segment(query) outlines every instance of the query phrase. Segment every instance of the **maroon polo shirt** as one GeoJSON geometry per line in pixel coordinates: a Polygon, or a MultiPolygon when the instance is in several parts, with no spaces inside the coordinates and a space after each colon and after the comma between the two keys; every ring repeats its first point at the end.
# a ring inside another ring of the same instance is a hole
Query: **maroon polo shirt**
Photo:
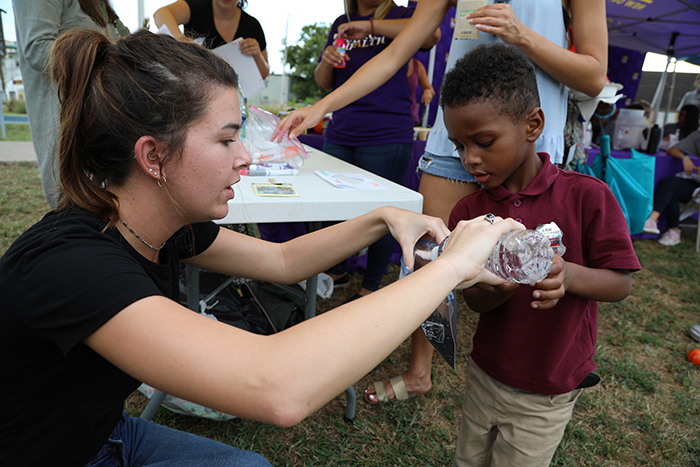
{"type": "MultiPolygon", "coordinates": [[[[527,391],[543,394],[562,394],[575,389],[590,371],[596,368],[593,359],[596,347],[598,316],[598,303],[568,293],[550,310],[531,309],[533,286],[520,285],[513,296],[502,305],[487,313],[481,314],[473,342],[472,358],[481,369],[500,382],[527,391]]],[[[633,248],[625,218],[616,200],[606,184],[592,177],[560,169],[550,163],[548,153],[539,153],[544,164],[535,177],[521,193],[512,193],[502,186],[492,189],[483,188],[462,199],[452,211],[449,225],[452,230],[459,220],[468,219],[490,212],[498,216],[514,218],[530,229],[549,222],[556,222],[563,232],[563,243],[567,248],[563,260],[592,268],[639,270],[641,266],[633,248]]]]}

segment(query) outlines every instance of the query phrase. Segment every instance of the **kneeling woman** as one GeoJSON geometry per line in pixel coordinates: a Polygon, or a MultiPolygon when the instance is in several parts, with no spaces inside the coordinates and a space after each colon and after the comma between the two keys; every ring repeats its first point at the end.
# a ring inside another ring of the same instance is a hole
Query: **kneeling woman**
{"type": "Polygon", "coordinates": [[[328,268],[390,232],[408,253],[423,234],[442,240],[448,232],[440,220],[388,207],[280,245],[221,229],[210,220],[225,217],[240,170],[251,162],[238,137],[241,124],[235,71],[202,47],[142,31],[113,43],[97,32],[75,29],[60,37],[53,48],[51,70],[61,104],[58,158],[63,193],[59,207],[23,234],[0,260],[0,362],[6,381],[0,395],[6,409],[0,425],[0,457],[4,466],[55,465],[120,465],[270,465],[259,455],[125,415],[122,402],[143,382],[172,394],[231,414],[281,426],[297,424],[374,368],[429,315],[452,288],[495,278],[482,271],[485,260],[501,234],[523,226],[511,220],[492,224],[479,219],[458,226],[446,252],[430,265],[376,293],[269,337],[252,334],[198,315],[176,303],[179,261],[224,274],[292,284],[328,268]]]}

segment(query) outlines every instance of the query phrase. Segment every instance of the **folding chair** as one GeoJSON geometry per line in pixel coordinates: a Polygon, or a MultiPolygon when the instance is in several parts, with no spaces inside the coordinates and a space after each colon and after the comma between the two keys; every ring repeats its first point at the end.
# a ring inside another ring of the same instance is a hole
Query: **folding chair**
{"type": "Polygon", "coordinates": [[[694,224],[683,224],[682,222],[686,219],[700,212],[700,187],[694,191],[693,196],[689,202],[681,206],[681,213],[679,217],[681,227],[696,227],[696,248],[695,246],[696,253],[700,253],[700,220],[694,224]]]}

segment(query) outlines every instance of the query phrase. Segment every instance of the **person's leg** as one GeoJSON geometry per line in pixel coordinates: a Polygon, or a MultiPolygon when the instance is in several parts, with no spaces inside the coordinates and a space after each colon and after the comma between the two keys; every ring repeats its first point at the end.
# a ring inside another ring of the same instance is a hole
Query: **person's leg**
{"type": "MultiPolygon", "coordinates": [[[[354,153],[354,164],[375,174],[399,184],[402,182],[411,156],[412,143],[404,144],[390,144],[356,147],[354,153]]],[[[396,242],[392,235],[388,234],[368,247],[367,265],[362,284],[358,293],[361,297],[377,290],[395,249],[396,242]]]]}
{"type": "Polygon", "coordinates": [[[549,465],[573,412],[574,405],[583,390],[577,389],[569,393],[551,396],[531,393],[505,385],[490,377],[472,361],[468,365],[468,376],[467,389],[463,406],[454,465],[460,467],[471,466],[510,465],[526,467],[545,467],[549,465]]]}
{"type": "MultiPolygon", "coordinates": [[[[324,152],[344,161],[349,163],[354,164],[354,147],[334,144],[324,142],[323,151],[324,152]]],[[[341,278],[347,274],[347,260],[339,263],[329,269],[325,272],[335,281],[341,278]]],[[[320,227],[324,228],[335,224],[338,222],[322,222],[320,227]]]]}
{"type": "MultiPolygon", "coordinates": [[[[419,167],[422,172],[419,192],[424,196],[423,213],[429,215],[441,218],[447,226],[451,211],[459,200],[480,188],[480,187],[462,165],[458,158],[450,157],[435,157],[427,152],[421,159],[419,167]]],[[[402,377],[409,395],[424,395],[432,389],[431,374],[433,347],[419,327],[412,335],[412,344],[411,357],[408,370],[402,377]]],[[[376,395],[376,391],[373,383],[365,391],[364,398],[369,402],[375,404],[379,403],[376,395]]],[[[388,380],[382,382],[390,400],[394,398],[394,392],[388,380]]]]}
{"type": "Polygon", "coordinates": [[[673,192],[666,208],[666,224],[668,228],[678,229],[680,221],[680,203],[687,203],[692,197],[693,192],[698,188],[698,184],[690,180],[677,177],[672,177],[677,179],[673,184],[673,192]]]}
{"type": "Polygon", "coordinates": [[[157,467],[194,467],[198,466],[217,467],[267,467],[272,466],[265,458],[254,452],[241,450],[225,444],[192,434],[176,430],[124,414],[117,427],[103,449],[102,455],[95,458],[88,466],[93,467],[121,466],[130,467],[152,466],[157,467]]]}

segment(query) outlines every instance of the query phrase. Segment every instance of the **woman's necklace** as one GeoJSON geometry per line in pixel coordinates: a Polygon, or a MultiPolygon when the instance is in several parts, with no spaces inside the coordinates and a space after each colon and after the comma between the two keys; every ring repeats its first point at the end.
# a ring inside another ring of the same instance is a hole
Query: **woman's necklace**
{"type": "Polygon", "coordinates": [[[152,245],[145,240],[139,235],[121,218],[119,218],[120,222],[137,238],[144,244],[152,249],[156,251],[159,251],[165,246],[166,242],[162,242],[164,243],[159,247],[156,247],[152,245]]]}

